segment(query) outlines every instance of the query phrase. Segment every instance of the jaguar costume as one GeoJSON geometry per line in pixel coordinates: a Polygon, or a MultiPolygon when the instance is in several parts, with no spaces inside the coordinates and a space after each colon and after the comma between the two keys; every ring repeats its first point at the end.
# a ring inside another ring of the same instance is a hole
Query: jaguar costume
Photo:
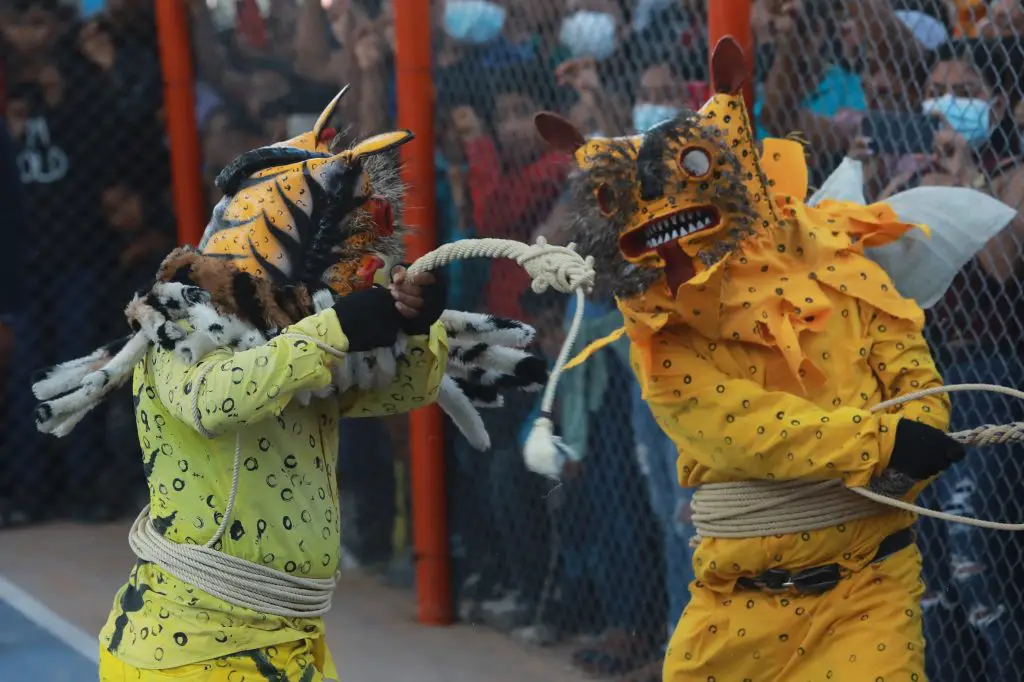
{"type": "MultiPolygon", "coordinates": [[[[537,115],[538,132],[553,146],[575,155],[576,241],[596,260],[599,284],[616,296],[626,326],[585,350],[575,362],[624,334],[629,336],[632,367],[658,423],[679,449],[678,482],[687,487],[750,481],[783,485],[803,481],[841,481],[846,487],[870,486],[910,500],[935,476],[963,455],[963,447],[945,435],[951,404],[941,392],[880,413],[870,408],[894,396],[943,385],[923,336],[923,309],[900,293],[920,280],[892,260],[893,249],[919,254],[911,233],[927,231],[906,217],[926,213],[918,194],[872,205],[814,197],[809,203],[803,144],[789,138],[756,141],[739,88],[747,74],[741,49],[729,38],[716,45],[712,59],[714,95],[699,112],[687,112],[636,137],[586,139],[565,120],[549,113],[537,115]],[[876,262],[888,259],[892,276],[876,262]]],[[[691,600],[667,649],[663,677],[666,682],[729,680],[924,680],[920,559],[912,534],[913,514],[878,505],[876,512],[846,522],[794,532],[704,533],[695,551],[691,600]]],[[[990,220],[989,233],[1005,227],[1015,212],[978,192],[942,188],[938,205],[959,217],[976,207],[990,220]]]]}
{"type": "Polygon", "coordinates": [[[486,450],[490,441],[475,407],[501,405],[499,389],[536,390],[546,381],[546,365],[522,350],[533,338],[533,329],[519,322],[443,309],[443,293],[438,285],[423,288],[425,304],[417,318],[402,318],[387,285],[388,266],[402,261],[402,193],[396,148],[413,137],[404,130],[375,136],[341,151],[331,122],[340,93],[308,134],[243,154],[220,174],[217,185],[225,192],[197,249],[182,247],[166,257],[150,289],[136,295],[125,309],[133,334],[90,355],[46,370],[35,385],[38,429],[61,437],[134,372],[132,392],[151,503],[136,522],[129,541],[139,558],[101,633],[100,680],[227,679],[285,679],[315,681],[337,677],[323,638],[322,613],[328,608],[340,554],[337,460],[339,419],[401,413],[438,401],[474,446],[486,450]]]}

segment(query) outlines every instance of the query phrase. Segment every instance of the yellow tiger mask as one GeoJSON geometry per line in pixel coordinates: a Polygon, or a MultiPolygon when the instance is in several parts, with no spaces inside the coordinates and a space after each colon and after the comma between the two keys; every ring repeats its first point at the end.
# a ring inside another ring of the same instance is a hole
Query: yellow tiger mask
{"type": "Polygon", "coordinates": [[[198,249],[205,255],[228,259],[236,268],[277,285],[304,284],[312,289],[322,281],[339,295],[371,285],[376,273],[388,260],[395,262],[402,256],[402,186],[396,149],[414,136],[408,131],[388,132],[365,139],[349,149],[333,150],[340,137],[329,124],[344,90],[325,109],[312,130],[289,140],[243,153],[219,174],[217,184],[225,195],[216,206],[198,249]]]}

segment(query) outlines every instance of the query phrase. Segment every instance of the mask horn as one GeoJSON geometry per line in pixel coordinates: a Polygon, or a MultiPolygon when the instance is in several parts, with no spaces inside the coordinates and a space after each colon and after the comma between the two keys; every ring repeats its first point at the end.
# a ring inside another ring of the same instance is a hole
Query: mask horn
{"type": "Polygon", "coordinates": [[[551,112],[539,112],[534,119],[536,128],[541,137],[554,149],[572,154],[586,143],[585,137],[573,124],[561,116],[551,112]]]}
{"type": "Polygon", "coordinates": [[[744,52],[735,39],[728,35],[721,38],[714,47],[711,57],[711,71],[713,87],[716,94],[735,94],[739,93],[749,73],[744,52]]]}
{"type": "Polygon", "coordinates": [[[325,128],[327,128],[336,111],[338,104],[350,88],[350,84],[346,84],[327,106],[319,116],[313,128],[314,138],[318,139],[325,128]]]}

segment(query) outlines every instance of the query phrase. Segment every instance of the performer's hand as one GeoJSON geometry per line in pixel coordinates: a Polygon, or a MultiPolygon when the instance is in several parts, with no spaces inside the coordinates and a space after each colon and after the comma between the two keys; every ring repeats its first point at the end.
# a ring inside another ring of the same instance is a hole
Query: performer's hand
{"type": "Polygon", "coordinates": [[[901,419],[897,426],[895,444],[889,462],[889,468],[905,474],[915,480],[922,481],[941,473],[966,456],[964,446],[937,429],[909,419],[901,419]]]}
{"type": "Polygon", "coordinates": [[[394,296],[388,289],[381,287],[372,287],[368,289],[358,290],[337,299],[333,307],[336,313],[343,332],[348,340],[350,352],[358,352],[393,346],[396,342],[405,320],[396,308],[394,296]]]}
{"type": "Polygon", "coordinates": [[[443,285],[429,272],[408,276],[405,266],[398,266],[392,270],[392,280],[391,291],[395,301],[395,307],[407,321],[402,327],[408,334],[426,334],[443,312],[446,298],[443,285]]]}

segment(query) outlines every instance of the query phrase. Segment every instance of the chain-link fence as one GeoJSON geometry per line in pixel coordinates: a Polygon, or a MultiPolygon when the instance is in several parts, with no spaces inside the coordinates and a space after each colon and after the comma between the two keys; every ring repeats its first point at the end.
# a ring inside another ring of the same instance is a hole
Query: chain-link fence
{"type": "MultiPolygon", "coordinates": [[[[13,330],[0,491],[14,508],[32,509],[42,489],[73,505],[106,488],[96,477],[137,470],[129,404],[66,445],[37,439],[26,416],[25,370],[94,347],[83,340],[116,316],[135,275],[145,278],[164,249],[170,224],[154,50],[141,24],[127,32],[114,13],[73,20],[68,12],[39,1],[17,4],[4,16],[8,123],[17,152],[32,245],[24,294],[14,299],[5,329],[13,330]],[[85,59],[59,61],[62,50],[85,59]]],[[[452,557],[459,615],[539,644],[574,642],[573,664],[595,675],[658,681],[666,637],[689,599],[689,493],[676,485],[675,451],[642,402],[620,345],[566,377],[556,410],[557,428],[584,459],[555,484],[525,470],[521,450],[538,404],[531,395],[486,416],[494,447],[482,455],[453,434],[446,443],[452,557]]],[[[589,136],[640,132],[708,98],[706,4],[700,0],[434,0],[438,235],[441,241],[483,236],[567,241],[566,158],[546,149],[534,131],[534,112],[558,110],[589,136]]],[[[1014,0],[752,0],[751,17],[756,46],[755,111],[761,136],[785,136],[797,130],[807,139],[812,185],[818,186],[847,155],[864,162],[867,201],[926,185],[973,187],[1016,207],[1024,200],[1024,109],[1020,85],[1024,8],[1014,0]]],[[[343,83],[352,84],[335,125],[357,138],[395,126],[394,0],[189,1],[197,68],[197,112],[210,205],[217,199],[211,178],[238,153],[304,132],[343,83]]],[[[925,564],[929,676],[933,681],[1018,679],[1024,667],[1024,565],[1016,535],[922,521],[919,536],[925,564]]],[[[1020,348],[1024,303],[1020,289],[1018,219],[958,275],[946,298],[928,312],[928,332],[946,382],[1024,385],[1020,348]]],[[[355,561],[411,585],[405,421],[346,421],[340,462],[347,549],[355,561]]],[[[513,262],[460,262],[448,271],[450,307],[527,319],[539,329],[537,352],[554,359],[570,312],[563,297],[530,294],[525,276],[513,262]]],[[[1021,453],[994,446],[958,466],[923,495],[930,507],[1015,522],[1024,512],[1021,453]]],[[[1019,420],[1018,406],[986,395],[955,395],[954,427],[1019,420]]],[[[587,308],[583,342],[602,336],[622,323],[612,301],[594,300],[587,308]]]]}
{"type": "Polygon", "coordinates": [[[139,462],[130,390],[126,388],[108,406],[83,421],[74,438],[60,441],[37,433],[33,423],[34,401],[29,385],[34,370],[92,352],[99,344],[124,334],[123,308],[134,289],[145,284],[176,238],[167,149],[164,140],[162,81],[152,13],[143,3],[119,3],[101,12],[82,13],[77,6],[50,0],[16,1],[0,4],[0,41],[4,89],[3,224],[6,262],[2,283],[2,372],[0,448],[0,525],[53,518],[101,520],[135,513],[147,495],[139,462]]]}
{"type": "MultiPolygon", "coordinates": [[[[802,12],[760,3],[755,26],[762,65],[757,101],[761,132],[778,137],[798,129],[808,138],[813,172],[820,182],[846,154],[864,162],[866,200],[877,201],[917,186],[971,187],[985,192],[1018,209],[1024,199],[1020,64],[1024,55],[1018,33],[1024,26],[1024,9],[1019,2],[894,2],[802,3],[802,12]]],[[[927,590],[924,602],[929,677],[933,680],[992,680],[1017,678],[1024,662],[1024,621],[1021,617],[1021,542],[1017,535],[925,520],[918,522],[927,590]]],[[[1024,378],[1020,356],[1022,293],[1020,289],[1021,222],[1018,217],[961,271],[945,298],[929,311],[926,332],[946,383],[988,383],[1018,387],[1024,378]]],[[[927,506],[1004,521],[1019,521],[1024,505],[1019,481],[1024,468],[1018,448],[999,446],[984,449],[946,474],[921,497],[927,506]]],[[[982,393],[954,395],[953,428],[1019,420],[1020,405],[982,393]]]]}

